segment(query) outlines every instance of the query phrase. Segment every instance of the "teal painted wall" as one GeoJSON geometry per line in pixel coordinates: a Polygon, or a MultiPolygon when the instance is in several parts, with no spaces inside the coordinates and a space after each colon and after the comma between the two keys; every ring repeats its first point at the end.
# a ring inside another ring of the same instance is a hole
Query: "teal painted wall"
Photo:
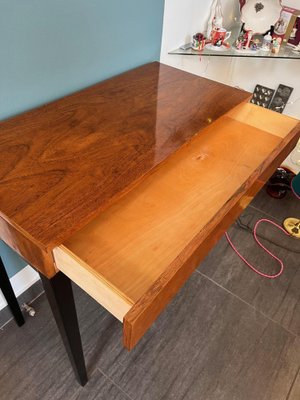
{"type": "Polygon", "coordinates": [[[27,263],[16,254],[18,253],[13,252],[4,242],[0,241],[0,255],[5,266],[7,270],[9,277],[11,277],[27,265],[27,263]]]}
{"type": "MultiPolygon", "coordinates": [[[[57,98],[122,72],[151,61],[159,60],[162,32],[164,0],[17,0],[0,0],[0,119],[3,119],[57,98]]],[[[25,266],[23,261],[16,257],[4,244],[0,242],[0,254],[6,263],[10,277],[25,266]]]]}

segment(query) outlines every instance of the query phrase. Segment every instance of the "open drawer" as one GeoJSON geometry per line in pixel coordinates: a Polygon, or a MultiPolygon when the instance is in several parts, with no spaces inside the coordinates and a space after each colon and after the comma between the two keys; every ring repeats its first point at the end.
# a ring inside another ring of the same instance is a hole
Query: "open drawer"
{"type": "Polygon", "coordinates": [[[269,176],[293,148],[299,137],[300,127],[297,120],[271,112],[250,104],[243,104],[219,119],[185,145],[126,195],[103,212],[85,227],[60,246],[53,250],[57,268],[67,275],[124,324],[124,346],[131,350],[223,233],[247,205],[269,176]]]}

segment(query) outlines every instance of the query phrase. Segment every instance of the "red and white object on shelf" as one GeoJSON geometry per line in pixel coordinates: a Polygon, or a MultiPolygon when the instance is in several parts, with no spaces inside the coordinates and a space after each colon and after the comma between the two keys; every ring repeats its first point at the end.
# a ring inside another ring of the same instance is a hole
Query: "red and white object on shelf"
{"type": "Polygon", "coordinates": [[[222,30],[223,26],[223,18],[222,9],[221,5],[220,0],[213,0],[210,11],[210,15],[208,21],[207,30],[206,35],[208,40],[210,40],[212,31],[217,28],[222,30]]]}

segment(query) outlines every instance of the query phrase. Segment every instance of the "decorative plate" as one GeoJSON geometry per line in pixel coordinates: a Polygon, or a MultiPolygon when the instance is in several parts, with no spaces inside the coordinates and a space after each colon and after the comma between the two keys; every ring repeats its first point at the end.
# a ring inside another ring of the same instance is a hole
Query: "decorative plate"
{"type": "Polygon", "coordinates": [[[280,16],[282,8],[281,0],[247,0],[241,10],[241,19],[245,24],[244,30],[251,30],[255,33],[263,34],[269,30],[271,26],[275,24],[278,20],[280,16]]]}

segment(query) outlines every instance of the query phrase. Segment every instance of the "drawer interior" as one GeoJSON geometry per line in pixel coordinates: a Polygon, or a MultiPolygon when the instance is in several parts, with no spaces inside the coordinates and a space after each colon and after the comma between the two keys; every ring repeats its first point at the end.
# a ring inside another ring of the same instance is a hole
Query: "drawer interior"
{"type": "MultiPolygon", "coordinates": [[[[57,267],[74,281],[121,321],[126,322],[124,335],[132,337],[134,325],[128,323],[131,317],[136,320],[142,315],[149,325],[162,308],[162,304],[155,304],[147,316],[146,302],[168,302],[168,296],[159,297],[160,288],[166,287],[171,274],[187,268],[186,261],[196,253],[195,266],[205,254],[199,248],[229,214],[233,207],[239,204],[240,210],[248,205],[257,190],[253,190],[255,183],[268,167],[279,152],[282,141],[299,122],[289,117],[284,117],[250,104],[243,104],[218,120],[185,145],[135,188],[60,246],[53,250],[57,267]],[[257,118],[262,118],[264,130],[258,129],[257,118]],[[271,121],[280,117],[281,129],[271,121]],[[256,109],[259,115],[255,119],[256,109]]],[[[177,286],[168,285],[169,298],[175,294],[177,286]]],[[[132,339],[127,347],[131,349],[137,340],[132,339]]],[[[138,326],[139,331],[137,337],[141,336],[144,327],[138,326]]]]}

